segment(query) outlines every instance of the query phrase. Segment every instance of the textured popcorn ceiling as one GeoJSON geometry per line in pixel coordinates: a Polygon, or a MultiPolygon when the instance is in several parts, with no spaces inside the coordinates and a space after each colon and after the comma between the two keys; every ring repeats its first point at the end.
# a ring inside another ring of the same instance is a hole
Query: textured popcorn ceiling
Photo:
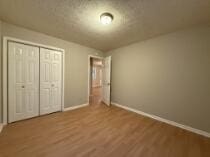
{"type": "Polygon", "coordinates": [[[138,41],[143,40],[162,34],[175,31],[184,28],[195,25],[204,24],[210,24],[210,0],[0,0],[0,19],[7,22],[21,26],[66,40],[76,42],[91,47],[105,51],[120,47],[138,41]],[[107,26],[102,25],[99,20],[99,15],[104,12],[111,12],[114,16],[114,20],[112,24],[107,26]]]}

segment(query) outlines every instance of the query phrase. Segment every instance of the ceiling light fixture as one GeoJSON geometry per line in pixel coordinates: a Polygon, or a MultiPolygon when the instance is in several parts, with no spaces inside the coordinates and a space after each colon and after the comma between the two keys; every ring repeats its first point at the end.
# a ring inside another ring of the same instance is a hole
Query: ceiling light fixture
{"type": "Polygon", "coordinates": [[[100,22],[105,25],[106,25],[110,24],[113,20],[113,18],[114,18],[112,14],[106,12],[106,13],[101,14],[100,18],[100,22]]]}

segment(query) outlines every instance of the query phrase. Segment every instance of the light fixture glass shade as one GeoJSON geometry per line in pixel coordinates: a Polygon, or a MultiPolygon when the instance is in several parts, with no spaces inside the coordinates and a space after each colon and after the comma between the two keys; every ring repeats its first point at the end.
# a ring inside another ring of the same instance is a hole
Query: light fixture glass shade
{"type": "Polygon", "coordinates": [[[100,16],[100,20],[102,24],[107,25],[111,23],[113,19],[113,15],[109,13],[104,13],[100,16]]]}

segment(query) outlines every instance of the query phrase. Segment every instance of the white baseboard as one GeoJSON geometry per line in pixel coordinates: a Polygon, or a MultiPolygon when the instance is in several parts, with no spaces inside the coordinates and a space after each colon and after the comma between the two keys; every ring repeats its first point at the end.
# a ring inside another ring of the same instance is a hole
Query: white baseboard
{"type": "Polygon", "coordinates": [[[3,125],[4,126],[1,122],[0,125],[0,134],[3,129],[3,125]]]}
{"type": "Polygon", "coordinates": [[[89,105],[89,103],[85,103],[87,104],[83,104],[79,105],[66,108],[64,108],[64,111],[68,111],[73,110],[84,107],[89,105]]]}
{"type": "Polygon", "coordinates": [[[174,126],[181,128],[194,133],[210,138],[210,133],[208,133],[208,132],[193,128],[192,127],[181,124],[178,123],[173,121],[162,118],[154,115],[143,112],[129,107],[122,105],[112,102],[111,104],[118,107],[122,108],[126,110],[131,111],[144,116],[160,121],[174,126]]]}

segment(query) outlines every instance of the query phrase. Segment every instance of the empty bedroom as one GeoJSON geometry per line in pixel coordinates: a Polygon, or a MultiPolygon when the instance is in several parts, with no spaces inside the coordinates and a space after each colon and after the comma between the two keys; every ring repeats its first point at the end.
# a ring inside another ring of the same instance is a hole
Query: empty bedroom
{"type": "Polygon", "coordinates": [[[210,0],[0,0],[0,157],[210,157],[210,0]]]}

